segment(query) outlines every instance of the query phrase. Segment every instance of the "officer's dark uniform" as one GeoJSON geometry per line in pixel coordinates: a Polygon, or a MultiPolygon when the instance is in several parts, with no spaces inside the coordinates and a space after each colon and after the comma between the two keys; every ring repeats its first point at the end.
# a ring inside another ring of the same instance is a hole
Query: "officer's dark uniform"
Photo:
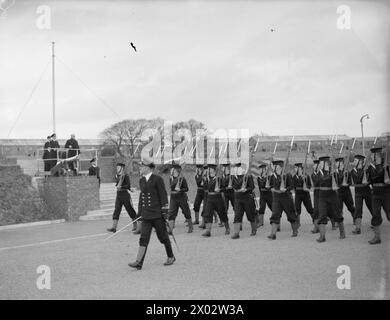
{"type": "MultiPolygon", "coordinates": [[[[372,216],[371,223],[373,227],[375,235],[373,239],[368,242],[371,244],[376,244],[381,243],[380,232],[380,226],[383,221],[381,213],[382,207],[385,212],[388,221],[390,221],[390,184],[385,183],[385,170],[387,170],[387,174],[389,174],[389,167],[383,164],[383,160],[381,164],[370,164],[367,170],[368,180],[372,187],[372,216]]],[[[373,153],[375,158],[379,155],[382,150],[379,146],[371,149],[371,153],[373,153]]]]}
{"type": "MultiPolygon", "coordinates": [[[[356,167],[351,170],[350,174],[351,178],[351,181],[354,186],[355,190],[355,211],[354,216],[356,229],[352,232],[355,234],[361,234],[361,223],[363,211],[363,201],[364,201],[372,217],[372,192],[368,184],[363,184],[363,179],[364,171],[363,167],[361,168],[356,167]]],[[[356,155],[355,158],[359,160],[358,164],[363,161],[365,157],[361,155],[356,155]]]]}
{"type": "MultiPolygon", "coordinates": [[[[295,211],[294,204],[291,192],[292,188],[293,190],[292,178],[291,174],[283,174],[283,178],[285,182],[285,190],[280,189],[282,180],[282,176],[278,174],[274,171],[270,178],[270,182],[271,188],[273,194],[272,213],[270,220],[272,227],[271,234],[267,237],[272,240],[276,239],[276,235],[277,227],[280,223],[280,221],[283,211],[287,214],[287,219],[291,224],[292,228],[294,237],[298,235],[298,229],[297,216],[295,211]]],[[[283,166],[284,162],[280,160],[273,161],[273,163],[276,167],[276,165],[283,166]]]]}
{"type": "MultiPolygon", "coordinates": [[[[50,154],[49,150],[47,150],[50,146],[50,141],[46,141],[44,145],[43,157],[44,165],[44,171],[50,171],[51,167],[50,159],[49,161],[48,159],[50,158],[50,154]]],[[[48,136],[47,139],[50,139],[50,136],[48,136]]]]}
{"type": "MultiPolygon", "coordinates": [[[[163,179],[159,176],[152,173],[147,181],[145,175],[139,180],[140,188],[140,194],[138,210],[138,216],[142,216],[141,233],[139,243],[139,249],[137,259],[134,263],[130,263],[129,266],[134,268],[141,269],[150,239],[152,230],[154,227],[158,238],[161,243],[164,244],[168,258],[166,265],[172,264],[175,260],[166,226],[166,221],[163,215],[168,212],[168,198],[163,179]]],[[[154,163],[149,164],[154,168],[154,163]]]]}
{"type": "Polygon", "coordinates": [[[188,190],[188,185],[186,179],[182,176],[176,177],[170,176],[170,185],[171,193],[170,191],[169,214],[169,224],[172,230],[174,227],[174,223],[176,219],[178,212],[179,208],[180,208],[187,221],[189,228],[187,233],[191,233],[193,230],[190,207],[189,206],[187,193],[189,189],[188,190]],[[178,186],[179,190],[176,190],[178,186]]]}
{"type": "MultiPolygon", "coordinates": [[[[51,149],[51,151],[49,153],[49,158],[53,160],[49,160],[49,164],[50,168],[49,170],[51,170],[56,165],[57,161],[57,150],[55,150],[60,148],[60,146],[58,142],[59,141],[54,140],[50,141],[49,146],[51,149]]],[[[51,137],[52,137],[55,135],[53,134],[51,137]]]]}
{"type": "Polygon", "coordinates": [[[131,197],[129,193],[130,189],[130,179],[128,174],[124,173],[123,174],[122,176],[116,176],[116,186],[118,187],[121,182],[120,189],[121,190],[117,190],[116,198],[115,203],[115,209],[113,213],[113,220],[119,220],[119,218],[122,208],[122,206],[124,206],[130,218],[135,219],[137,215],[132,205],[131,201],[131,197]]]}
{"type": "Polygon", "coordinates": [[[309,190],[311,189],[311,182],[309,178],[295,174],[292,178],[292,181],[293,187],[295,191],[295,201],[294,199],[295,209],[297,214],[298,220],[298,225],[300,222],[300,217],[302,204],[302,202],[306,209],[306,210],[309,214],[314,222],[314,212],[311,199],[309,190]],[[306,190],[304,184],[304,180],[305,178],[306,186],[306,190]]]}
{"type": "MultiPolygon", "coordinates": [[[[337,184],[339,188],[338,191],[338,208],[341,214],[343,214],[343,205],[345,204],[349,212],[350,212],[354,222],[355,222],[354,214],[355,212],[355,208],[353,199],[350,187],[351,183],[351,178],[350,173],[343,169],[344,170],[339,170],[336,172],[337,184]],[[345,174],[347,178],[347,185],[343,185],[344,177],[345,174]]],[[[344,158],[337,158],[336,161],[339,162],[344,162],[344,158]]]]}
{"type": "MultiPolygon", "coordinates": [[[[334,220],[339,226],[340,234],[340,238],[345,238],[345,234],[343,220],[344,220],[342,215],[338,208],[337,191],[333,189],[332,182],[332,173],[323,169],[318,172],[319,198],[319,205],[318,203],[319,213],[318,222],[320,234],[320,238],[317,239],[318,242],[325,242],[326,225],[328,222],[328,217],[334,220]]],[[[330,165],[330,157],[321,157],[320,161],[326,162],[330,165]]]]}
{"type": "MultiPolygon", "coordinates": [[[[234,191],[234,233],[232,237],[234,239],[239,238],[239,234],[242,221],[244,213],[245,212],[247,218],[251,225],[251,235],[256,235],[257,230],[257,226],[255,221],[256,211],[255,201],[253,192],[255,187],[252,175],[232,175],[232,184],[234,191]],[[244,181],[245,178],[246,184],[244,181]]],[[[240,167],[242,165],[237,163],[236,166],[240,167]]]]}
{"type": "MultiPolygon", "coordinates": [[[[207,185],[207,201],[204,212],[204,217],[206,226],[206,230],[203,236],[209,237],[211,234],[211,229],[213,221],[214,212],[217,212],[221,222],[225,227],[225,234],[230,234],[230,230],[228,222],[227,209],[226,211],[225,201],[223,197],[223,193],[225,190],[224,180],[219,177],[213,176],[215,177],[209,177],[207,185]],[[217,181],[219,186],[219,190],[216,189],[217,181]]],[[[215,168],[216,166],[212,167],[215,168]]]]}

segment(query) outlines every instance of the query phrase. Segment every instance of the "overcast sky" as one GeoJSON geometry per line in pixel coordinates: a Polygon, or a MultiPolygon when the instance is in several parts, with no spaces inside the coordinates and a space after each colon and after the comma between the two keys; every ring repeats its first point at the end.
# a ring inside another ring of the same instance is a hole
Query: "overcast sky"
{"type": "Polygon", "coordinates": [[[51,77],[51,40],[56,42],[56,91],[57,133],[60,138],[66,138],[73,132],[79,138],[96,138],[103,129],[116,121],[125,119],[161,117],[173,121],[187,120],[191,118],[204,122],[210,128],[248,128],[251,133],[264,132],[271,135],[304,134],[347,134],[351,136],[360,135],[360,116],[368,112],[371,118],[365,121],[366,135],[375,136],[390,130],[389,83],[389,50],[390,8],[381,2],[321,1],[134,1],[16,1],[7,11],[7,16],[0,19],[0,138],[45,138],[52,130],[51,77]],[[51,9],[51,30],[41,30],[36,27],[37,7],[46,3],[51,9]],[[351,7],[351,30],[338,30],[336,23],[339,15],[335,12],[341,3],[351,7]],[[47,70],[28,105],[20,112],[46,65],[47,70]],[[130,48],[130,41],[136,45],[137,53],[130,48]]]}

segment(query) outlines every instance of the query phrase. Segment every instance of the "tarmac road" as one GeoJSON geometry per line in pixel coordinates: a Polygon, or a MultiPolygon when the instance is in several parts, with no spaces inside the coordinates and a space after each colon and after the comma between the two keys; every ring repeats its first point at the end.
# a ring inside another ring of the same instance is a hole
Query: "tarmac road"
{"type": "MultiPolygon", "coordinates": [[[[239,240],[233,240],[224,235],[224,229],[214,224],[211,238],[203,238],[200,234],[204,231],[195,226],[193,234],[186,234],[183,215],[179,215],[175,232],[180,251],[173,244],[177,262],[168,268],[162,265],[166,258],[164,248],[153,234],[142,271],[129,268],[127,264],[136,258],[139,236],[133,235],[130,227],[109,240],[103,240],[109,235],[104,232],[112,221],[91,221],[59,224],[0,231],[0,299],[386,299],[390,298],[389,272],[390,224],[385,219],[382,229],[382,245],[371,246],[366,242],[373,237],[369,226],[369,214],[364,212],[363,235],[352,235],[352,220],[349,213],[345,213],[347,239],[338,240],[338,231],[331,231],[328,223],[327,242],[319,244],[314,240],[319,236],[310,233],[312,226],[308,215],[303,211],[300,231],[298,238],[291,238],[291,228],[283,215],[282,228],[275,242],[267,239],[270,229],[269,220],[270,212],[266,211],[265,227],[260,228],[256,237],[249,237],[250,225],[246,220],[239,240]],[[37,268],[41,265],[47,265],[51,272],[51,290],[37,288],[37,268]],[[338,277],[337,268],[341,265],[349,266],[351,274],[351,289],[338,289],[336,282],[338,277]]],[[[128,216],[122,213],[120,227],[130,222],[128,216]]],[[[232,222],[232,213],[228,217],[232,222]]]]}

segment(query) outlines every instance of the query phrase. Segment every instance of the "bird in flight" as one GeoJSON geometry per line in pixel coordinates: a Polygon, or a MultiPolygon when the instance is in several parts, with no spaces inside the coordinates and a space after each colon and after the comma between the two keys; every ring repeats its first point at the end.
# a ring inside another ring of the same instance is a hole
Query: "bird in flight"
{"type": "Polygon", "coordinates": [[[136,48],[132,42],[130,44],[132,48],[133,48],[135,52],[137,52],[136,48]]]}
{"type": "Polygon", "coordinates": [[[273,32],[276,30],[272,28],[271,27],[270,31],[273,32]]]}

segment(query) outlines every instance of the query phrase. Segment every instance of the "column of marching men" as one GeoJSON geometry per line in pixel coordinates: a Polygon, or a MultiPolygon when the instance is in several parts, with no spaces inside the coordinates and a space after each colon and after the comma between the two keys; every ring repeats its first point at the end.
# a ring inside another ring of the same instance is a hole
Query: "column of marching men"
{"type": "Polygon", "coordinates": [[[355,155],[353,165],[349,167],[349,157],[337,157],[326,155],[313,160],[313,173],[307,174],[306,163],[294,163],[294,173],[286,172],[288,157],[284,160],[271,158],[259,164],[259,173],[254,177],[250,172],[249,166],[243,163],[200,164],[196,166],[195,179],[197,190],[193,204],[194,222],[192,219],[188,196],[189,187],[181,164],[173,162],[171,168],[169,198],[162,178],[153,171],[155,167],[152,161],[144,158],[141,162],[140,196],[137,215],[132,206],[130,196],[127,191],[130,187],[130,179],[123,169],[125,164],[117,164],[117,195],[112,227],[107,231],[116,232],[120,212],[123,204],[132,220],[141,219],[133,225],[134,234],[140,234],[140,247],[136,262],[128,265],[141,270],[152,228],[155,228],[159,241],[165,245],[168,259],[165,265],[171,265],[177,259],[173,256],[169,238],[175,227],[175,221],[180,209],[186,220],[188,234],[194,232],[194,225],[206,230],[202,233],[202,237],[211,237],[213,222],[220,220],[219,226],[225,228],[225,235],[230,235],[231,239],[239,239],[243,221],[244,213],[251,226],[250,236],[255,236],[258,228],[265,224],[264,216],[267,206],[272,213],[270,218],[271,232],[267,238],[275,240],[280,229],[280,223],[283,211],[291,225],[292,237],[297,237],[300,226],[302,206],[304,206],[313,223],[312,234],[320,234],[316,241],[320,243],[326,241],[326,226],[330,220],[333,229],[339,228],[339,239],[345,239],[344,216],[344,204],[352,216],[354,227],[352,234],[357,235],[362,233],[362,222],[363,206],[366,206],[371,215],[371,227],[375,235],[368,243],[373,244],[381,244],[380,228],[382,221],[382,208],[390,222],[390,190],[389,167],[381,147],[370,148],[369,156],[355,155]],[[229,206],[233,208],[234,216],[232,225],[229,221],[228,210],[229,206]],[[258,202],[255,195],[256,181],[260,196],[258,202]],[[351,186],[356,190],[352,198],[351,186]],[[311,196],[313,191],[313,203],[311,196]]]}

